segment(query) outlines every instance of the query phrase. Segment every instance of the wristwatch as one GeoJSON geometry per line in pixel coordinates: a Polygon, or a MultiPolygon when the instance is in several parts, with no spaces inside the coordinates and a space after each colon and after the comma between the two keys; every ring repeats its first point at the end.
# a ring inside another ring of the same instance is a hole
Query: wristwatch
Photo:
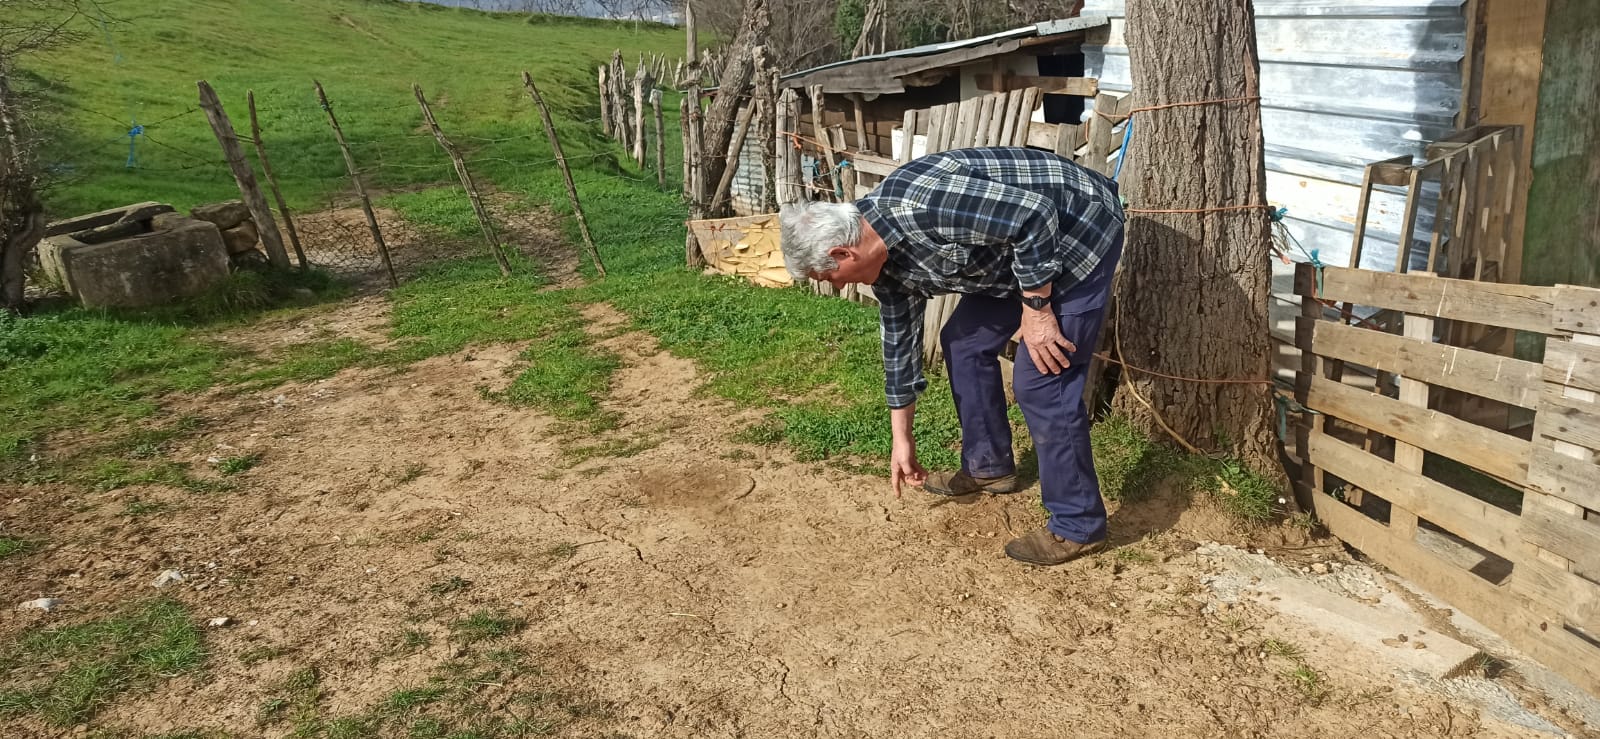
{"type": "Polygon", "coordinates": [[[1049,296],[1034,296],[1022,295],[1022,302],[1028,307],[1034,310],[1042,310],[1050,305],[1051,299],[1049,296]]]}

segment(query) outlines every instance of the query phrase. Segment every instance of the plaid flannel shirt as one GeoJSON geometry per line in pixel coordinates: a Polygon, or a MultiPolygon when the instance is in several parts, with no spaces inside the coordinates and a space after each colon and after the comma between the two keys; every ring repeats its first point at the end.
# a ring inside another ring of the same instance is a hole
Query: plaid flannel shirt
{"type": "Polygon", "coordinates": [[[1115,245],[1124,217],[1115,182],[1051,153],[1020,147],[991,147],[953,150],[925,156],[898,168],[856,206],[888,247],[888,259],[873,289],[880,306],[886,396],[890,408],[907,407],[927,387],[922,365],[923,321],[928,296],[956,293],[1006,297],[1050,284],[1063,291],[1084,280],[1115,245]]]}

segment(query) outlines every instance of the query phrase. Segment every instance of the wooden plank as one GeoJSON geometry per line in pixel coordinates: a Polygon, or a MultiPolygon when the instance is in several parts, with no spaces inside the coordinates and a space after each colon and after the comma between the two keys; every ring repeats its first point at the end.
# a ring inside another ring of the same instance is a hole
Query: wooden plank
{"type": "Polygon", "coordinates": [[[1478,282],[1420,275],[1408,275],[1328,266],[1323,269],[1321,299],[1391,309],[1425,316],[1476,323],[1538,333],[1549,333],[1551,326],[1551,304],[1554,288],[1478,282]]]}
{"type": "Polygon", "coordinates": [[[1009,141],[1014,139],[1017,114],[1017,110],[1021,107],[1022,99],[1022,90],[1013,90],[1006,93],[1005,111],[1002,120],[1002,130],[1000,136],[1000,141],[1009,141]]]}
{"type": "MultiPolygon", "coordinates": [[[[1600,634],[1600,586],[1582,577],[1536,559],[1527,559],[1516,563],[1510,585],[1513,590],[1534,600],[1548,608],[1571,624],[1591,634],[1600,634]]],[[[1600,653],[1594,658],[1600,661],[1600,653]]]]}
{"type": "Polygon", "coordinates": [[[1495,631],[1515,646],[1593,694],[1600,695],[1600,650],[1527,607],[1512,589],[1526,574],[1522,565],[1518,565],[1510,586],[1496,586],[1471,573],[1443,563],[1432,553],[1417,544],[1392,537],[1387,528],[1350,507],[1328,496],[1315,496],[1314,501],[1317,516],[1335,536],[1388,567],[1396,573],[1495,631]]]}
{"type": "Polygon", "coordinates": [[[1525,503],[1522,510],[1520,532],[1523,539],[1540,547],[1570,560],[1578,569],[1600,576],[1600,521],[1583,519],[1547,505],[1537,503],[1531,504],[1525,503]]]}
{"type": "Polygon", "coordinates": [[[1075,124],[1032,124],[1030,128],[1030,140],[1029,145],[1049,149],[1059,156],[1066,158],[1071,158],[1075,151],[1079,126],[1075,124]],[[1048,146],[1043,142],[1036,142],[1034,134],[1040,129],[1049,131],[1050,140],[1048,146]]]}
{"type": "Polygon", "coordinates": [[[1594,461],[1571,457],[1536,444],[1531,451],[1528,473],[1528,481],[1530,485],[1548,494],[1593,510],[1600,510],[1600,465],[1594,461]]]}
{"type": "Polygon", "coordinates": [[[970,98],[960,103],[957,115],[957,126],[951,148],[967,148],[972,146],[978,122],[978,113],[982,103],[981,98],[970,98]]]}
{"type": "Polygon", "coordinates": [[[1338,440],[1320,431],[1315,431],[1310,435],[1308,455],[1312,464],[1348,482],[1432,522],[1466,540],[1508,559],[1515,559],[1521,552],[1518,516],[1408,469],[1338,440]]]}
{"type": "Polygon", "coordinates": [[[1022,90],[1022,98],[1017,115],[1017,119],[1012,137],[1005,141],[1006,145],[1015,146],[1025,146],[1027,142],[1027,136],[1031,125],[1033,112],[1039,104],[1041,97],[1038,88],[1030,87],[1022,90]]]}
{"type": "MultiPolygon", "coordinates": [[[[1488,2],[1483,12],[1485,32],[1480,57],[1483,61],[1479,99],[1479,118],[1467,122],[1491,121],[1497,124],[1520,126],[1524,131],[1537,131],[1538,101],[1542,71],[1548,0],[1520,0],[1516,2],[1488,2]]],[[[1512,191],[1514,213],[1526,213],[1528,190],[1532,177],[1532,155],[1534,136],[1528,135],[1522,143],[1519,168],[1512,191]]],[[[1513,219],[1513,227],[1500,278],[1509,283],[1520,283],[1525,219],[1513,219]]]]}
{"type": "Polygon", "coordinates": [[[978,118],[974,118],[973,129],[973,146],[989,146],[989,129],[990,123],[994,123],[995,111],[995,97],[991,93],[978,99],[978,118]]]}
{"type": "Polygon", "coordinates": [[[1529,409],[1537,409],[1543,388],[1542,376],[1549,368],[1535,363],[1328,321],[1316,320],[1314,324],[1312,346],[1314,352],[1320,355],[1415,379],[1429,384],[1452,389],[1529,409]]]}
{"type": "Polygon", "coordinates": [[[942,120],[939,132],[938,151],[944,151],[953,148],[954,135],[958,121],[958,114],[959,106],[956,102],[940,106],[942,120]]]}
{"type": "Polygon", "coordinates": [[[914,148],[914,143],[919,117],[919,111],[911,109],[906,111],[903,117],[902,128],[903,133],[901,150],[895,153],[898,161],[903,163],[911,161],[914,148]]]}
{"type": "Polygon", "coordinates": [[[1556,291],[1554,300],[1553,325],[1559,331],[1570,333],[1600,333],[1600,289],[1566,286],[1560,286],[1556,291]]]}
{"type": "Polygon", "coordinates": [[[932,106],[928,111],[928,131],[925,144],[925,153],[931,154],[940,151],[939,142],[944,124],[944,106],[932,106]]]}
{"type": "Polygon", "coordinates": [[[989,100],[994,102],[989,110],[989,119],[984,125],[984,146],[997,146],[1000,142],[1000,133],[1005,127],[1005,93],[998,93],[989,95],[989,100]]]}
{"type": "MultiPolygon", "coordinates": [[[[1564,396],[1560,393],[1562,386],[1550,385],[1537,412],[1534,429],[1535,438],[1546,437],[1560,440],[1591,449],[1600,449],[1600,404],[1564,396]]],[[[1588,391],[1577,390],[1572,392],[1583,393],[1588,391]]]]}
{"type": "Polygon", "coordinates": [[[1523,484],[1527,479],[1531,443],[1466,421],[1322,378],[1312,378],[1309,396],[1309,408],[1375,430],[1398,441],[1440,454],[1515,484],[1523,484]]]}
{"type": "Polygon", "coordinates": [[[998,81],[994,75],[982,74],[974,76],[977,88],[984,91],[1003,92],[1013,88],[1035,87],[1040,89],[1042,94],[1060,94],[1084,97],[1093,97],[1099,93],[1098,80],[1094,78],[1017,75],[1007,75],[998,81]]]}
{"type": "Polygon", "coordinates": [[[1600,347],[1553,339],[1547,342],[1543,367],[1543,377],[1545,381],[1600,393],[1600,347]]]}
{"type": "Polygon", "coordinates": [[[854,122],[858,149],[864,151],[870,150],[864,118],[864,105],[863,96],[854,93],[851,97],[853,105],[854,122]]]}
{"type": "MultiPolygon", "coordinates": [[[[1402,403],[1424,409],[1430,405],[1431,389],[1427,383],[1414,379],[1401,378],[1398,383],[1398,400],[1402,403]]],[[[1423,471],[1426,454],[1422,448],[1396,439],[1394,453],[1394,464],[1401,469],[1419,474],[1423,471]]],[[[1434,320],[1407,314],[1404,319],[1403,337],[1415,341],[1432,341],[1434,320]]],[[[1418,523],[1416,513],[1403,509],[1391,510],[1390,527],[1399,535],[1414,534],[1418,523]]],[[[1408,204],[1408,209],[1414,217],[1415,205],[1408,204]]],[[[1419,189],[1414,181],[1412,194],[1416,195],[1419,189]]],[[[1408,238],[1410,228],[1404,230],[1408,238]]],[[[1405,258],[1403,249],[1401,259],[1405,258]]]]}
{"type": "Polygon", "coordinates": [[[1080,164],[1099,173],[1109,175],[1112,171],[1108,164],[1109,156],[1113,149],[1113,135],[1114,121],[1106,116],[1114,116],[1118,106],[1118,98],[1102,92],[1095,99],[1095,110],[1088,122],[1088,150],[1080,164]]]}
{"type": "Polygon", "coordinates": [[[898,168],[900,164],[885,157],[857,152],[851,152],[852,166],[862,173],[881,177],[889,175],[898,168]]]}

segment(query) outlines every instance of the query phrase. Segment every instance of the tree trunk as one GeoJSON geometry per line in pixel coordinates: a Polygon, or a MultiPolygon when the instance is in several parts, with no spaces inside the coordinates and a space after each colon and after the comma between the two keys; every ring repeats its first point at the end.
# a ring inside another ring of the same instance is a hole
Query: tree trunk
{"type": "MultiPolygon", "coordinates": [[[[706,114],[703,132],[703,152],[715,152],[719,155],[727,150],[733,131],[737,114],[742,104],[748,104],[753,81],[757,76],[759,61],[764,58],[763,50],[758,46],[767,35],[770,24],[770,18],[767,0],[747,0],[739,32],[725,57],[726,63],[717,75],[718,85],[716,96],[706,114]]],[[[720,156],[704,156],[704,182],[715,183],[720,179],[725,162],[720,156]]]]}
{"type": "MultiPolygon", "coordinates": [[[[1270,219],[1265,204],[1263,145],[1259,100],[1165,108],[1137,113],[1123,186],[1130,208],[1120,285],[1117,290],[1119,351],[1131,366],[1187,378],[1267,380],[1272,358],[1268,329],[1270,219]],[[1226,209],[1199,213],[1137,213],[1139,209],[1226,209]]],[[[1259,70],[1252,8],[1249,0],[1195,3],[1184,0],[1128,0],[1128,44],[1139,107],[1259,96],[1259,70]]],[[[1171,430],[1201,450],[1227,452],[1270,479],[1282,480],[1276,452],[1272,393],[1267,384],[1228,384],[1170,380],[1130,368],[1114,405],[1147,431],[1159,434],[1158,415],[1171,430]]]]}
{"type": "Polygon", "coordinates": [[[44,233],[46,223],[42,204],[38,196],[37,175],[30,149],[22,130],[21,113],[11,92],[3,59],[0,59],[0,310],[19,313],[25,306],[25,271],[31,254],[44,233]]]}

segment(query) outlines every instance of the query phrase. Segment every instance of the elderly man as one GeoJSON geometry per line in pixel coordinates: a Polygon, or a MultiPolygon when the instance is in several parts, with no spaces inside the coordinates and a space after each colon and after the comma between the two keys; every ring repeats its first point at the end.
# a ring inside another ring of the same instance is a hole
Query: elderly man
{"type": "Polygon", "coordinates": [[[1042,500],[1051,517],[1045,527],[1008,542],[1004,550],[1012,559],[1053,566],[1102,549],[1106,539],[1106,516],[1091,455],[1088,413],[1082,398],[1089,357],[1095,347],[1121,246],[1124,216],[1114,182],[1052,154],[1025,148],[996,147],[946,151],[913,160],[886,177],[876,191],[851,205],[816,202],[787,207],[781,214],[782,248],[789,272],[797,279],[869,284],[880,304],[882,344],[893,439],[890,480],[897,496],[904,480],[937,495],[1014,492],[1016,477],[999,355],[1020,326],[1023,341],[1014,370],[1014,391],[1038,455],[1042,500]],[[923,317],[928,296],[952,293],[964,296],[940,334],[963,438],[961,471],[929,475],[917,460],[913,429],[916,398],[927,385],[922,372],[923,317]]]}

